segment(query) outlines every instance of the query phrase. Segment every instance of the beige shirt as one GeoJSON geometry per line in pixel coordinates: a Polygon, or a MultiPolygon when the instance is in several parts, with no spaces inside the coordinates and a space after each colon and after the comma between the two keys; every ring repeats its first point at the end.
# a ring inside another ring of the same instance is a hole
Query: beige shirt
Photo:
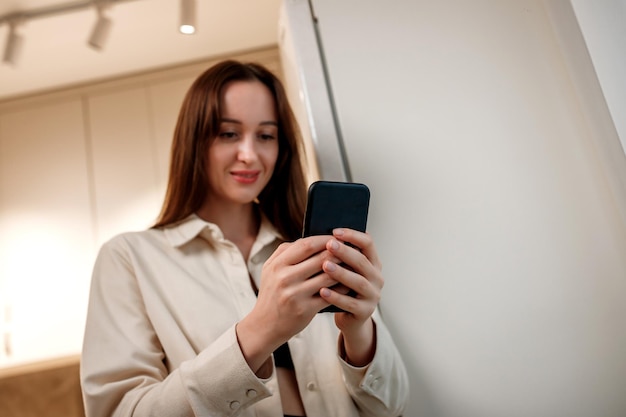
{"type": "MultiPolygon", "coordinates": [[[[278,417],[283,415],[275,371],[268,379],[259,379],[247,365],[236,339],[235,324],[250,312],[257,300],[249,280],[250,274],[259,286],[262,265],[280,243],[280,237],[268,221],[264,219],[247,263],[234,244],[226,240],[218,227],[193,215],[181,223],[161,230],[155,229],[119,235],[102,246],[94,267],[81,366],[81,379],[87,417],[122,416],[235,416],[278,417]]],[[[288,341],[304,406],[309,417],[394,416],[400,415],[408,398],[408,381],[404,365],[384,324],[376,311],[377,349],[373,361],[364,368],[354,368],[339,357],[338,333],[332,313],[319,313],[304,330],[288,341]]]]}

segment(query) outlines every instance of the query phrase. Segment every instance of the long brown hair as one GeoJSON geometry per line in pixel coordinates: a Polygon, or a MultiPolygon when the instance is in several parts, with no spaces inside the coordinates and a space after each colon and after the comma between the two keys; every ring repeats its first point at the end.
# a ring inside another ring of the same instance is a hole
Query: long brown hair
{"type": "Polygon", "coordinates": [[[283,236],[286,240],[294,240],[300,237],[306,199],[306,183],[301,159],[302,145],[300,134],[283,86],[276,76],[263,66],[256,63],[243,63],[231,60],[227,60],[212,66],[197,78],[188,91],[182,104],[174,134],[171,150],[170,169],[167,190],[161,212],[153,228],[163,227],[177,222],[199,210],[205,199],[208,188],[207,172],[206,168],[208,148],[218,133],[221,115],[220,97],[224,86],[231,81],[259,81],[269,89],[274,98],[278,120],[279,153],[271,179],[258,197],[260,209],[283,236]]]}

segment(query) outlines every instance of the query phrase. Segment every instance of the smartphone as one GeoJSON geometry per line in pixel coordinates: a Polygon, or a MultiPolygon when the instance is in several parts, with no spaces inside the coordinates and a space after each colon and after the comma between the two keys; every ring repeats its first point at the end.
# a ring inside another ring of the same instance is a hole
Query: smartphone
{"type": "MultiPolygon", "coordinates": [[[[303,237],[315,235],[331,235],[334,228],[348,228],[363,232],[366,230],[370,196],[369,188],[365,184],[344,182],[326,181],[317,181],[309,185],[307,203],[303,227],[303,237]]],[[[319,312],[338,312],[343,310],[331,305],[319,312]]]]}

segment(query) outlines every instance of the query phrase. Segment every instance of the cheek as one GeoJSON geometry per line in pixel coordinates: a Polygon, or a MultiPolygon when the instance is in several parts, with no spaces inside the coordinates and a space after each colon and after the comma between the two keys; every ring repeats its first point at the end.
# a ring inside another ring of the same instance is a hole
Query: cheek
{"type": "Polygon", "coordinates": [[[213,145],[210,149],[208,155],[208,159],[209,167],[217,170],[230,163],[236,156],[236,148],[227,146],[213,145]]]}
{"type": "Polygon", "coordinates": [[[263,158],[266,165],[269,169],[271,166],[272,170],[273,170],[276,164],[278,158],[279,150],[277,144],[276,146],[268,147],[268,148],[264,150],[264,153],[263,158]]]}

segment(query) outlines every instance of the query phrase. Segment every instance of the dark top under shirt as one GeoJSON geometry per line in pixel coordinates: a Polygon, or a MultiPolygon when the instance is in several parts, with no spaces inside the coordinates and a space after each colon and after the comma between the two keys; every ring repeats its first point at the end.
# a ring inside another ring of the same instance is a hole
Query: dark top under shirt
{"type": "Polygon", "coordinates": [[[288,344],[286,342],[283,344],[273,352],[276,367],[280,367],[292,370],[295,370],[288,344]]]}

